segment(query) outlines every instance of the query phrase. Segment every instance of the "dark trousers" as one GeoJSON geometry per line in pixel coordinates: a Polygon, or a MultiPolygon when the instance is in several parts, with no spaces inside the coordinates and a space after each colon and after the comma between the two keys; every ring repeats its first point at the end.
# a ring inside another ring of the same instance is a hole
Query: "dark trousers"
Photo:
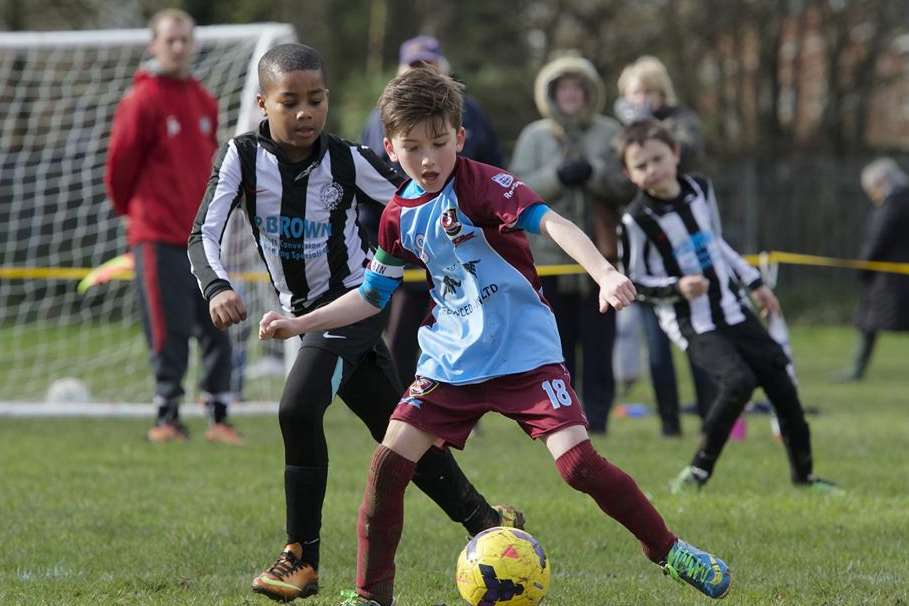
{"type": "Polygon", "coordinates": [[[612,308],[605,314],[599,314],[598,303],[599,288],[591,278],[587,293],[570,292],[566,293],[559,292],[556,277],[543,277],[542,282],[545,297],[550,304],[555,315],[560,336],[565,363],[572,377],[573,388],[580,393],[591,432],[606,432],[609,414],[615,398],[615,382],[612,365],[612,357],[616,331],[616,313],[612,308]],[[579,348],[582,356],[582,364],[579,387],[576,371],[576,355],[579,348]]]}
{"type": "Polygon", "coordinates": [[[279,419],[285,444],[285,464],[294,466],[325,465],[328,460],[328,452],[322,417],[337,394],[357,417],[365,424],[374,440],[379,441],[383,439],[390,417],[403,392],[387,350],[382,342],[362,352],[357,359],[346,352],[346,360],[337,353],[323,347],[304,345],[299,351],[284,388],[279,407],[279,419]]]}
{"type": "MultiPolygon", "coordinates": [[[[285,495],[288,542],[301,542],[305,561],[318,565],[321,513],[327,486],[329,459],[323,418],[336,393],[365,425],[375,442],[381,441],[403,390],[388,351],[380,336],[387,315],[381,314],[329,332],[342,338],[327,339],[322,332],[303,335],[301,346],[284,388],[278,414],[285,452],[285,495]]],[[[472,534],[499,523],[498,515],[465,477],[449,450],[430,448],[417,464],[413,482],[440,506],[452,520],[461,523],[472,534]]]]}
{"type": "MultiPolygon", "coordinates": [[[[656,313],[652,305],[642,303],[637,306],[647,343],[649,368],[658,411],[664,433],[672,433],[680,428],[679,417],[680,402],[670,340],[660,326],[656,313]]],[[[716,395],[708,373],[701,369],[692,362],[690,355],[687,355],[693,383],[698,413],[702,420],[706,418],[709,409],[716,395]]]]}
{"type": "Polygon", "coordinates": [[[192,336],[198,339],[202,357],[202,370],[199,386],[200,390],[214,396],[227,394],[231,388],[231,371],[232,361],[231,344],[227,333],[216,328],[211,321],[208,306],[191,271],[186,248],[160,243],[141,243],[133,247],[135,262],[135,280],[141,319],[150,350],[150,359],[155,381],[155,398],[158,405],[170,404],[174,413],[176,404],[184,394],[183,382],[189,363],[189,341],[192,336]]]}
{"type": "Polygon", "coordinates": [[[789,459],[792,481],[805,483],[812,472],[810,432],[796,388],[787,370],[789,359],[779,344],[773,340],[753,314],[748,313],[744,322],[698,335],[685,333],[692,362],[708,372],[717,389],[717,396],[704,422],[704,434],[701,445],[691,464],[711,473],[729,436],[730,430],[757,386],[762,387],[776,412],[789,459]]]}
{"type": "Polygon", "coordinates": [[[385,339],[397,369],[398,376],[402,385],[406,386],[413,382],[419,353],[419,347],[417,339],[418,330],[427,314],[431,303],[431,298],[426,284],[405,283],[395,291],[389,304],[390,312],[385,334],[385,339]]]}

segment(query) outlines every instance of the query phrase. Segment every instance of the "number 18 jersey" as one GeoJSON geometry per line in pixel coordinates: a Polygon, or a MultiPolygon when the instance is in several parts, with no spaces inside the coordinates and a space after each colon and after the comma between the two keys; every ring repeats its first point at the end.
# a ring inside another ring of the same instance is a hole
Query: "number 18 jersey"
{"type": "Polygon", "coordinates": [[[374,280],[400,280],[405,261],[424,266],[431,286],[432,308],[418,334],[421,353],[416,375],[452,384],[476,383],[495,377],[523,372],[548,364],[564,361],[554,315],[545,301],[525,232],[516,227],[523,211],[543,202],[537,194],[517,178],[497,168],[460,157],[446,185],[438,193],[426,193],[411,181],[397,192],[382,214],[379,232],[380,249],[368,270],[374,280]]]}

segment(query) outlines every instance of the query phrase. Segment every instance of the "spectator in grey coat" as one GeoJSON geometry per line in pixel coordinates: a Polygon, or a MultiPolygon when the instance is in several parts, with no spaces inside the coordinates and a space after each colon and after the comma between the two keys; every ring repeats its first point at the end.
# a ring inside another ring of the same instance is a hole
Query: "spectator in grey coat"
{"type": "MultiPolygon", "coordinates": [[[[861,184],[873,207],[867,222],[860,256],[861,260],[908,263],[909,257],[909,176],[890,158],[880,158],[867,165],[862,171],[861,184]]],[[[848,381],[857,381],[863,378],[872,354],[879,331],[909,331],[909,275],[888,272],[862,271],[859,276],[863,284],[861,301],[855,317],[855,323],[859,333],[859,340],[852,368],[841,378],[848,381]]]]}
{"type": "MultiPolygon", "coordinates": [[[[544,198],[552,209],[585,229],[607,259],[617,259],[616,229],[619,209],[635,191],[625,176],[611,143],[621,128],[617,121],[601,114],[605,99],[604,85],[594,66],[586,59],[576,56],[564,56],[545,65],[538,74],[535,84],[535,101],[542,118],[525,126],[514,148],[511,171],[544,198]]],[[[597,288],[585,274],[542,277],[544,294],[555,313],[567,366],[574,382],[578,379],[575,369],[576,350],[580,349],[582,360],[580,386],[591,433],[605,433],[615,391],[612,362],[616,312],[612,309],[606,314],[596,313],[597,288]]],[[[537,264],[564,264],[574,262],[548,239],[532,239],[531,244],[537,264]]]]}

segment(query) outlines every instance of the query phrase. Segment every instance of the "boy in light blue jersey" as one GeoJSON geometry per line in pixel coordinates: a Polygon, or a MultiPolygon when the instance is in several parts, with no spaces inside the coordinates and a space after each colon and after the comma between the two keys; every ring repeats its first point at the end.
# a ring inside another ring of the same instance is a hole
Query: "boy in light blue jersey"
{"type": "Polygon", "coordinates": [[[383,211],[379,234],[379,248],[360,289],[296,319],[269,312],[260,320],[260,338],[286,338],[312,330],[327,330],[378,314],[402,279],[406,261],[425,266],[434,305],[418,334],[422,353],[416,379],[401,399],[383,441],[374,454],[359,515],[357,589],[342,606],[389,606],[393,603],[394,557],[403,525],[403,496],[419,457],[434,444],[462,448],[472,427],[485,412],[495,411],[517,421],[530,437],[543,439],[566,483],[592,497],[603,512],[620,522],[641,541],[646,556],[676,578],[687,582],[712,598],[726,596],[732,579],[724,562],[679,540],[629,476],[597,454],[590,443],[583,412],[565,369],[555,320],[543,296],[524,231],[546,234],[582,265],[600,286],[599,311],[630,305],[636,293],[629,280],[606,261],[580,228],[551,211],[530,188],[506,172],[457,156],[466,134],[461,125],[461,86],[432,68],[416,68],[399,76],[388,84],[378,103],[386,130],[385,149],[410,177],[383,211]]]}

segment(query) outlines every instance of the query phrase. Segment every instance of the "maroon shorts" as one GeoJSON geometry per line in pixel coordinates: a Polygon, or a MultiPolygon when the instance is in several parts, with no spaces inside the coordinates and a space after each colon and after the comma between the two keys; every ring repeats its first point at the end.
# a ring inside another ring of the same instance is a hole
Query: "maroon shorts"
{"type": "Polygon", "coordinates": [[[438,438],[447,445],[462,449],[473,427],[486,412],[494,411],[515,420],[530,437],[535,439],[569,426],[587,425],[587,420],[577,396],[572,388],[568,371],[562,364],[550,364],[526,372],[498,377],[477,384],[454,385],[419,377],[412,383],[398,404],[391,418],[405,422],[438,438]]]}

